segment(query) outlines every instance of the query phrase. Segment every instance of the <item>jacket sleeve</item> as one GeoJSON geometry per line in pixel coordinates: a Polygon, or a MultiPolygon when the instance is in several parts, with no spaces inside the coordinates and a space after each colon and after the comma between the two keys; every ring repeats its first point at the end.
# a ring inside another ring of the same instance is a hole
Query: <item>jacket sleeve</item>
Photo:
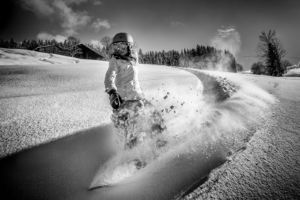
{"type": "Polygon", "coordinates": [[[112,58],[109,62],[109,66],[107,71],[105,75],[105,82],[104,80],[105,87],[105,91],[107,92],[111,90],[112,89],[118,90],[117,89],[115,84],[115,80],[117,72],[117,65],[115,61],[116,60],[112,58]]]}

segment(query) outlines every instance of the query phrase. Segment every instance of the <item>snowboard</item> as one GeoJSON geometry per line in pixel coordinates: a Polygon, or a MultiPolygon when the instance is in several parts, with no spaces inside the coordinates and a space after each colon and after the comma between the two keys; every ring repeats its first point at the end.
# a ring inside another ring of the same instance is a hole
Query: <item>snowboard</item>
{"type": "MultiPolygon", "coordinates": [[[[159,149],[163,147],[167,144],[166,140],[162,139],[162,133],[166,128],[164,124],[164,121],[159,111],[156,110],[153,105],[148,102],[143,102],[141,107],[140,101],[128,101],[123,104],[122,108],[118,110],[114,110],[112,117],[112,121],[116,129],[116,135],[119,135],[118,139],[120,139],[119,144],[123,145],[123,152],[121,152],[119,156],[113,157],[100,168],[88,190],[92,190],[105,187],[109,187],[121,182],[136,174],[140,170],[146,167],[148,163],[132,153],[138,148],[142,149],[146,149],[150,147],[150,149],[159,149]],[[142,146],[147,145],[149,146],[142,146]]],[[[154,154],[150,160],[156,157],[154,154]]],[[[148,153],[153,153],[152,151],[148,153]]]]}
{"type": "Polygon", "coordinates": [[[112,186],[125,180],[133,175],[143,168],[146,167],[146,163],[139,159],[135,159],[128,161],[121,164],[117,166],[113,169],[111,169],[100,171],[99,175],[95,182],[94,182],[90,185],[89,190],[93,190],[112,186]]]}

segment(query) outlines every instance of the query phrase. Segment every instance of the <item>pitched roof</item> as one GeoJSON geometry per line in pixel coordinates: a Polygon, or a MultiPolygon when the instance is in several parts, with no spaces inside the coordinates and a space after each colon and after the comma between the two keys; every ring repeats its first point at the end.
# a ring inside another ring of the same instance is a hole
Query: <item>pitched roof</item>
{"type": "Polygon", "coordinates": [[[92,48],[87,45],[83,44],[84,43],[81,43],[77,44],[77,46],[86,48],[87,49],[88,49],[98,55],[102,57],[105,57],[103,55],[92,48]]]}

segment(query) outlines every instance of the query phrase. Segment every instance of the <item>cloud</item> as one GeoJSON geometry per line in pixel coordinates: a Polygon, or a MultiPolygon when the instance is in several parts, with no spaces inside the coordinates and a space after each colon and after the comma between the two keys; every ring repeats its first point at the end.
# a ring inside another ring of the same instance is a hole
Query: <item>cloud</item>
{"type": "MultiPolygon", "coordinates": [[[[86,25],[90,22],[91,18],[87,13],[83,11],[81,12],[78,11],[76,12],[70,7],[67,5],[67,3],[61,0],[55,0],[53,3],[53,5],[57,10],[60,17],[62,21],[61,26],[65,31],[64,31],[66,35],[73,35],[77,34],[77,30],[82,27],[86,25]]],[[[68,1],[72,2],[70,0],[68,1]]]]}
{"type": "Polygon", "coordinates": [[[218,49],[224,50],[228,50],[229,51],[235,56],[239,53],[241,45],[241,40],[239,32],[234,28],[232,27],[226,27],[228,28],[224,28],[218,29],[216,36],[211,40],[212,47],[213,46],[218,49]]]}
{"type": "Polygon", "coordinates": [[[170,24],[172,27],[180,27],[184,26],[184,23],[180,21],[171,21],[170,24]]]}
{"type": "Polygon", "coordinates": [[[34,13],[39,15],[43,15],[47,16],[52,14],[54,13],[54,9],[50,2],[52,1],[40,0],[21,0],[21,3],[22,7],[28,10],[33,12],[34,13]]]}
{"type": "Polygon", "coordinates": [[[75,4],[79,5],[79,4],[88,2],[88,0],[64,0],[64,2],[68,5],[75,4]]]}
{"type": "MultiPolygon", "coordinates": [[[[69,35],[76,35],[78,32],[78,30],[87,25],[91,21],[92,17],[85,11],[79,11],[72,8],[73,5],[78,5],[88,2],[92,0],[21,0],[21,5],[26,9],[31,11],[39,16],[49,17],[52,19],[58,19],[60,25],[63,30],[63,34],[69,35]]],[[[96,0],[91,1],[94,3],[96,0]]]]}
{"type": "Polygon", "coordinates": [[[98,0],[94,0],[93,5],[97,6],[102,5],[102,1],[98,0]]]}
{"type": "Polygon", "coordinates": [[[37,39],[42,40],[53,40],[53,39],[57,41],[58,42],[63,42],[68,38],[62,35],[54,35],[44,32],[42,32],[37,35],[37,39]]]}
{"type": "Polygon", "coordinates": [[[103,20],[99,18],[98,18],[92,23],[92,27],[98,32],[102,29],[107,29],[111,28],[111,26],[109,22],[107,22],[109,21],[105,19],[103,20]]]}

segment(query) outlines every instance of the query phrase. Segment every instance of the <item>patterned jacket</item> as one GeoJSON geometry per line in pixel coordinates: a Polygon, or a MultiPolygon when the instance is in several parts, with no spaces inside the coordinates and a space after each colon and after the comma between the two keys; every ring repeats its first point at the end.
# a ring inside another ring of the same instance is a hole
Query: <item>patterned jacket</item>
{"type": "Polygon", "coordinates": [[[137,63],[137,59],[131,61],[117,58],[113,55],[109,61],[109,67],[106,73],[105,78],[105,83],[104,81],[106,91],[108,91],[112,89],[115,89],[122,98],[124,100],[138,100],[143,99],[144,96],[140,87],[140,85],[138,79],[137,63]]]}

